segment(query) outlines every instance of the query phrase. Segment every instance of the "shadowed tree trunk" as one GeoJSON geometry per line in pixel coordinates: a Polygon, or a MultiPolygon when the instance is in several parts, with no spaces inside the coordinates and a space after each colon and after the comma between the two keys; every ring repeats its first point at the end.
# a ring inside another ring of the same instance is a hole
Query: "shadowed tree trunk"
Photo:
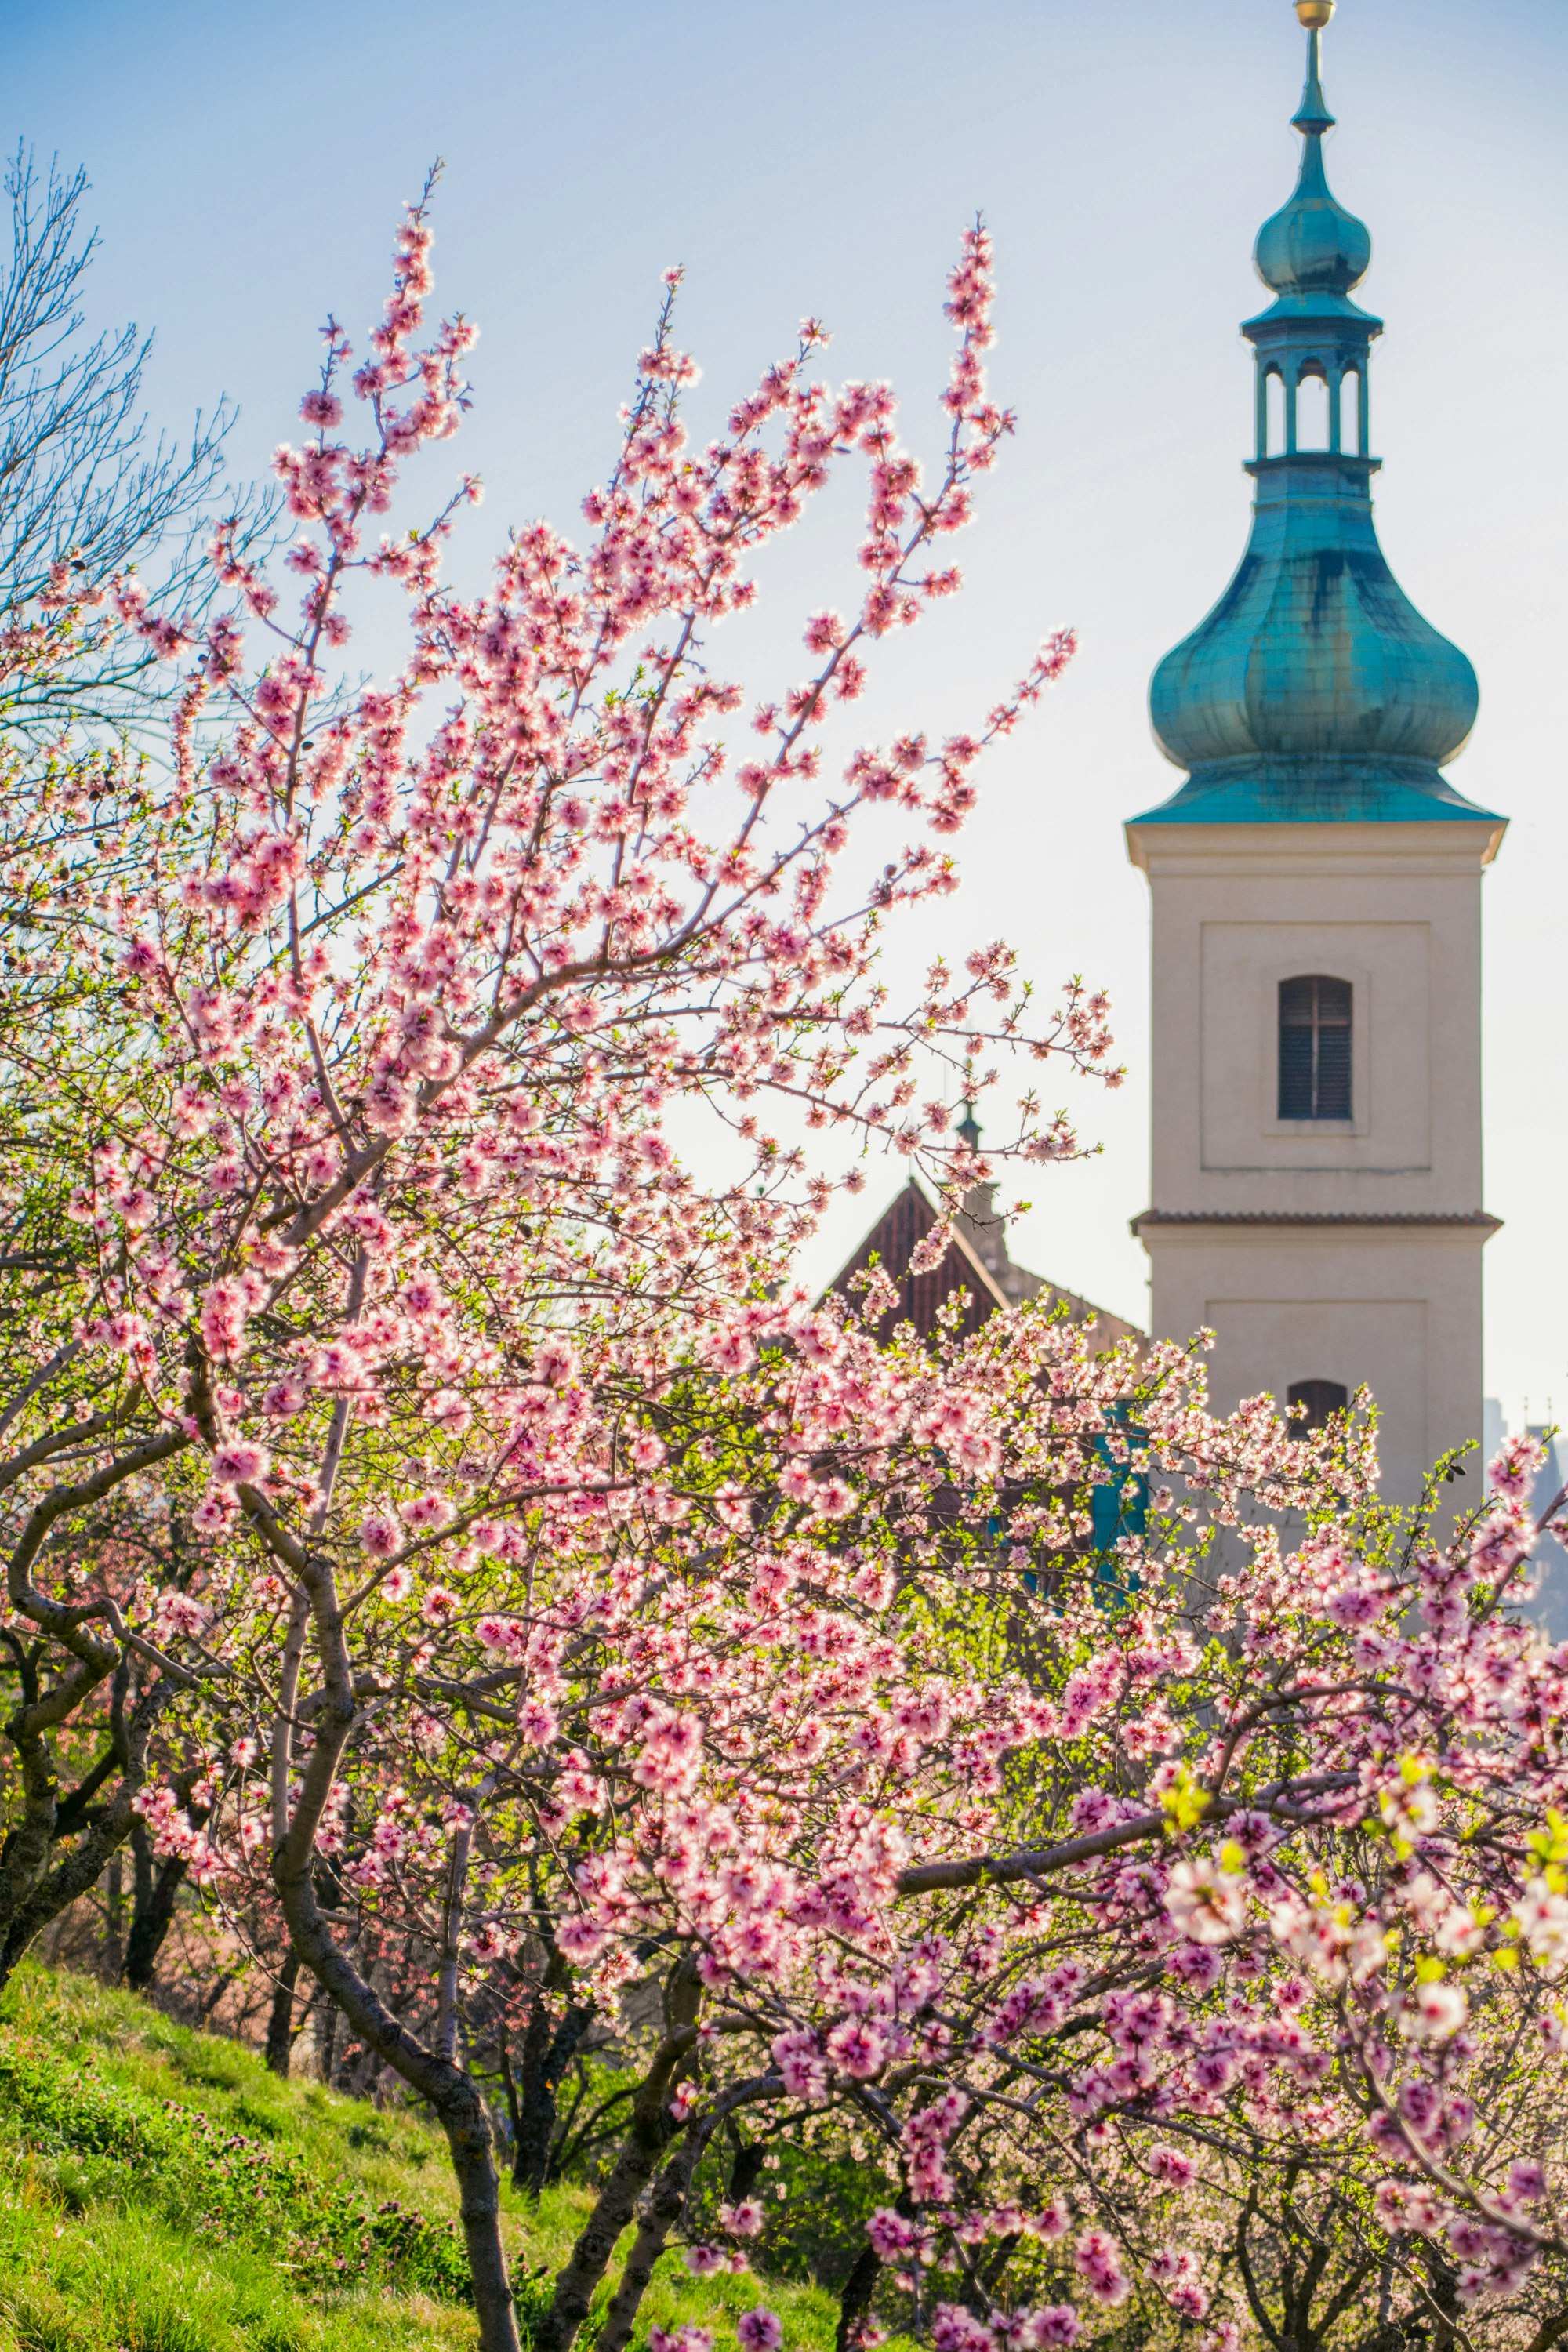
{"type": "Polygon", "coordinates": [[[834,2352],[854,2352],[860,2341],[860,2331],[870,2310],[883,2263],[868,2240],[858,2254],[841,2290],[834,2352]]]}
{"type": "Polygon", "coordinates": [[[110,1678],[109,1740],[104,1752],[75,1789],[62,1795],[48,1734],[64,1710],[60,1693],[40,1691],[37,1653],[5,1630],[4,1639],[21,1684],[21,1704],[0,1728],[15,1757],[21,1800],[20,1817],[0,1847],[0,1986],[5,1983],[33,1941],[93,1886],[139,1823],[132,1806],[145,1780],[147,1746],[153,1724],[172,1694],[167,1676],[134,1694],[127,1663],[95,1657],[79,1672],[88,1689],[110,1678]]]}
{"type": "MultiPolygon", "coordinates": [[[[683,2217],[696,2170],[715,2133],[728,2120],[732,2130],[735,2108],[777,2095],[783,2088],[780,2077],[767,2074],[733,2086],[685,2139],[638,2206],[638,2231],[595,2345],[595,2352],[626,2352],[644,2295],[670,2232],[683,2217]]],[[[762,2164],[763,2147],[742,2142],[736,2130],[736,2150],[729,2184],[731,2203],[749,2193],[762,2164]]]]}
{"type": "Polygon", "coordinates": [[[671,2157],[643,2204],[637,2231],[595,2343],[595,2352],[624,2352],[629,2342],[642,2299],[670,2231],[683,2213],[696,2167],[702,2151],[702,2142],[694,2136],[671,2157]]]}
{"type": "Polygon", "coordinates": [[[121,1853],[117,1851],[110,1858],[105,1875],[105,1937],[102,1967],[106,1980],[111,1984],[119,1982],[124,1958],[123,1877],[121,1853]]]}
{"type": "Polygon", "coordinates": [[[748,2143],[742,2137],[738,2126],[731,2122],[731,2132],[734,2152],[728,2186],[728,2197],[731,2205],[741,2203],[752,2195],[762,2171],[765,2151],[762,2141],[748,2143]]]}
{"type": "Polygon", "coordinates": [[[592,2004],[572,2003],[557,2024],[552,2024],[547,1995],[567,1974],[557,1955],[552,1952],[544,1977],[531,2001],[515,2078],[503,2045],[503,2073],[513,2134],[512,2186],[534,2200],[546,2186],[557,2119],[559,2088],[595,2015],[592,2004]]]}
{"type": "MultiPolygon", "coordinates": [[[[884,2264],[868,2238],[858,2255],[840,2291],[839,2311],[835,2337],[835,2352],[855,2352],[860,2342],[861,2331],[868,2316],[884,2264]]],[[[913,2218],[914,2208],[906,2187],[895,2201],[895,2210],[906,2219],[913,2218]]]]}
{"type": "Polygon", "coordinates": [[[676,2079],[697,2042],[702,1989],[694,1967],[684,1961],[674,1969],[665,1992],[665,2030],[635,2099],[629,2128],[568,2262],[558,2276],[552,2307],[532,2330],[533,2352],[568,2352],[587,2317],[593,2296],[605,2271],[622,2231],[631,2221],[675,2128],[668,2113],[668,2099],[676,2079]]]}
{"type": "Polygon", "coordinates": [[[269,2071],[286,2080],[290,2069],[294,1995],[300,1963],[291,1950],[283,1962],[279,1970],[269,2011],[265,2050],[265,2062],[269,2071]]]}
{"type": "Polygon", "coordinates": [[[130,1834],[135,1867],[132,1921],[126,1947],[124,1979],[130,1990],[146,1992],[153,1982],[158,1955],[172,1924],[179,1892],[188,1872],[184,1859],[175,1856],[157,1864],[144,1822],[137,1819],[130,1834]]]}

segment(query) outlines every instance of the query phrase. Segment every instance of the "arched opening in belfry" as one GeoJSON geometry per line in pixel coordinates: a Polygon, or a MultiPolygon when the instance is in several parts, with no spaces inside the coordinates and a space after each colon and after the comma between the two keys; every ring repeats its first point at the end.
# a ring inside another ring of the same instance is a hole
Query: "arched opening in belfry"
{"type": "Polygon", "coordinates": [[[1265,376],[1264,433],[1261,457],[1278,457],[1286,449],[1286,399],[1283,377],[1277,368],[1269,368],[1265,376]]]}
{"type": "Polygon", "coordinates": [[[1363,456],[1366,454],[1363,444],[1362,426],[1362,378],[1359,371],[1352,368],[1345,371],[1342,377],[1339,389],[1340,424],[1339,446],[1342,451],[1363,456]]]}
{"type": "Polygon", "coordinates": [[[1296,448],[1304,451],[1327,451],[1330,446],[1330,416],[1329,388],[1324,372],[1317,362],[1308,362],[1297,383],[1296,448]]]}

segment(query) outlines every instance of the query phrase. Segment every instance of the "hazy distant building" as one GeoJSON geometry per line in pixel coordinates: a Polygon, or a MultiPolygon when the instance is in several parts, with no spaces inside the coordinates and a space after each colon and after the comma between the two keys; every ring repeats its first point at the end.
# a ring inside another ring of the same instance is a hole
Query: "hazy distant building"
{"type": "MultiPolygon", "coordinates": [[[[1532,1562],[1537,1591],[1530,1611],[1556,1641],[1568,1640],[1568,1550],[1554,1535],[1541,1538],[1532,1562]]],[[[1548,1435],[1554,1425],[1551,1423],[1526,1423],[1529,1434],[1546,1443],[1546,1454],[1531,1497],[1535,1518],[1542,1518],[1568,1483],[1568,1446],[1561,1435],[1548,1435]]],[[[1482,1460],[1489,1462],[1509,1433],[1500,1400],[1489,1397],[1483,1401],[1482,1460]]]]}
{"type": "MultiPolygon", "coordinates": [[[[1531,1612],[1555,1641],[1568,1640],[1568,1550],[1554,1535],[1541,1538],[1533,1559],[1537,1591],[1531,1612]]],[[[1538,1519],[1543,1517],[1568,1483],[1568,1450],[1561,1437],[1547,1437],[1549,1424],[1530,1423],[1530,1434],[1546,1441],[1546,1457],[1537,1478],[1531,1502],[1538,1519]]]]}

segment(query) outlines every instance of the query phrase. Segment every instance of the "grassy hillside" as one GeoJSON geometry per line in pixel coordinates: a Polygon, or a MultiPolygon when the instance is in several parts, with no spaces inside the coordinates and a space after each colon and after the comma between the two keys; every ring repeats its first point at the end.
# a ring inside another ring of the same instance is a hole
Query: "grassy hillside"
{"type": "MultiPolygon", "coordinates": [[[[136,1999],[79,1978],[26,1969],[0,2001],[0,2352],[424,2352],[471,2347],[475,2324],[461,2300],[465,2275],[443,2141],[421,2120],[269,2076],[258,2058],[231,2042],[177,2026],[136,1999]]],[[[760,2298],[755,2279],[690,2280],[677,2256],[667,2256],[648,2294],[639,2331],[693,2319],[719,2329],[719,2352],[734,2352],[733,2317],[760,2298]]],[[[508,2210],[514,2276],[553,2263],[576,2234],[588,2202],[581,2189],[563,2189],[508,2210]]],[[[765,2297],[784,2320],[788,2344],[823,2352],[832,2342],[836,2308],[816,2290],[769,2281],[765,2297]]]]}

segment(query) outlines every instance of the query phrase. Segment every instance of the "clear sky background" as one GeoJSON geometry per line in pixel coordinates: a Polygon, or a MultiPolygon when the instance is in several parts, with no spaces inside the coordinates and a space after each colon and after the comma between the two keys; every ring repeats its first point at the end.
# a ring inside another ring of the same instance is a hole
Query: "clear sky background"
{"type": "MultiPolygon", "coordinates": [[[[689,267],[682,327],[715,403],[741,392],[810,310],[834,327],[833,373],[890,375],[928,451],[949,340],[939,315],[942,275],[964,221],[982,205],[995,233],[1003,297],[993,382],[1021,429],[960,552],[971,587],[896,656],[905,723],[964,722],[1019,671],[1046,627],[1076,622],[1084,648],[1068,681],[985,771],[983,809],[960,841],[966,884],[933,934],[949,947],[1005,935],[1046,987],[1075,969],[1111,990],[1129,1084],[1119,1096],[1068,1089],[1100,1158],[1038,1177],[1015,1255],[1127,1316],[1146,1318],[1143,1260],[1126,1223],[1147,1201],[1147,897],[1124,856],[1120,822],[1175,786],[1146,726],[1149,670],[1219,595],[1245,543],[1251,376],[1237,323],[1263,303],[1248,258],[1255,229],[1293,184],[1302,39],[1286,0],[796,0],[788,7],[749,0],[0,0],[0,131],[89,167],[104,242],[94,307],[158,329],[152,404],[171,425],[226,391],[242,404],[236,461],[254,472],[294,424],[328,309],[360,331],[381,299],[390,226],[436,152],[449,163],[437,217],[438,298],[480,321],[475,419],[451,457],[484,474],[483,542],[540,511],[569,528],[613,446],[615,411],[669,261],[689,267]]],[[[1568,16],[1564,0],[1343,0],[1326,46],[1332,185],[1372,226],[1375,259],[1360,298],[1388,321],[1372,376],[1379,527],[1394,570],[1422,611],[1468,651],[1482,678],[1481,720],[1453,781],[1513,820],[1487,897],[1488,1206],[1506,1223],[1488,1252],[1488,1385],[1512,1416],[1568,1415],[1568,1145],[1564,698],[1568,670],[1568,16]]],[[[854,595],[837,545],[810,542],[774,583],[787,612],[854,595]]],[[[866,1201],[834,1213],[821,1271],[858,1239],[866,1201]]]]}

